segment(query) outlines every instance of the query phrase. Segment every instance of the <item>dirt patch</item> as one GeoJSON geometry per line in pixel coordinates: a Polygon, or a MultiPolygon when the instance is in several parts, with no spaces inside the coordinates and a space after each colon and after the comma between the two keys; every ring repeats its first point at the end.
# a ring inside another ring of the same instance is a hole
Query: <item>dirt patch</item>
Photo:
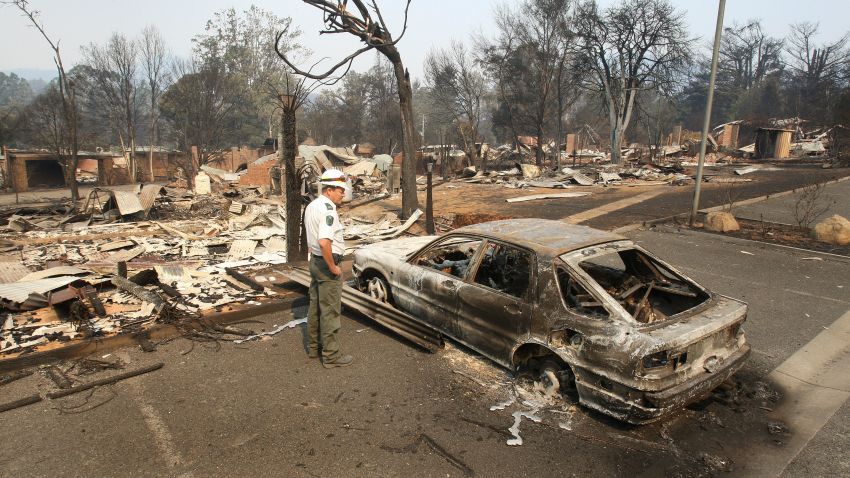
{"type": "Polygon", "coordinates": [[[513,219],[511,216],[500,215],[496,214],[475,214],[464,213],[460,214],[456,214],[452,221],[452,227],[457,228],[480,223],[500,220],[513,219]]]}
{"type": "Polygon", "coordinates": [[[776,244],[846,256],[850,256],[850,246],[840,246],[818,241],[812,237],[809,229],[802,228],[795,226],[769,222],[737,218],[741,230],[722,233],[709,231],[704,228],[704,232],[776,244]]]}

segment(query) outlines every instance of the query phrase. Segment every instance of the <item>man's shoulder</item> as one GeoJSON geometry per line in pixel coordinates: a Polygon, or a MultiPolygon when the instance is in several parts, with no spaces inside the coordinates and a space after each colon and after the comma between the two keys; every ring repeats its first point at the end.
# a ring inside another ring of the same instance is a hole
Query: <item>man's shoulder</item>
{"type": "Polygon", "coordinates": [[[309,203],[305,209],[312,209],[319,208],[323,209],[325,208],[321,205],[325,203],[320,195],[319,197],[313,200],[309,203]]]}

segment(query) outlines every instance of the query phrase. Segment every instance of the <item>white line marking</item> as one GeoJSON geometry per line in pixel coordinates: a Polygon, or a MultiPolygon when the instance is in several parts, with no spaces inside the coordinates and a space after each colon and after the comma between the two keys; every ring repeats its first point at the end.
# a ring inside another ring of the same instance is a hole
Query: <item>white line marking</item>
{"type": "MultiPolygon", "coordinates": [[[[154,441],[168,467],[172,468],[183,465],[185,461],[177,450],[175,443],[164,421],[157,410],[144,399],[144,389],[135,380],[127,380],[122,382],[126,387],[130,389],[130,395],[138,406],[144,418],[146,424],[153,436],[154,441]]],[[[130,363],[131,359],[126,351],[122,351],[116,354],[120,356],[125,363],[130,363]]],[[[182,476],[192,476],[183,474],[182,476]]]]}
{"type": "Polygon", "coordinates": [[[577,224],[606,214],[644,201],[652,198],[667,191],[659,188],[634,196],[615,201],[586,211],[562,218],[561,220],[573,224],[577,224]]]}

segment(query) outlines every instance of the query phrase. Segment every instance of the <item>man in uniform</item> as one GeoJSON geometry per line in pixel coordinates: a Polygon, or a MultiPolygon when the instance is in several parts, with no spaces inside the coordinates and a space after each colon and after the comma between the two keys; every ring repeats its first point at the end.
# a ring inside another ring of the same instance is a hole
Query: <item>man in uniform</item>
{"type": "Polygon", "coordinates": [[[308,328],[309,334],[308,357],[317,358],[321,350],[323,366],[327,368],[347,366],[353,362],[353,356],[341,354],[337,335],[340,328],[342,273],[339,265],[344,254],[343,227],[339,220],[336,208],[342,203],[347,188],[344,173],[335,169],[328,169],[321,175],[322,194],[307,206],[304,219],[308,245],[310,252],[310,264],[311,284],[309,290],[308,328]]]}

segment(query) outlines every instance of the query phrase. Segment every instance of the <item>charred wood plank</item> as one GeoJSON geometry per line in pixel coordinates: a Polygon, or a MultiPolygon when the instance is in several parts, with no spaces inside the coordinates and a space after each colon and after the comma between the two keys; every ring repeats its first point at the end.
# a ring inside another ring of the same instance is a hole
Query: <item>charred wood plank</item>
{"type": "Polygon", "coordinates": [[[161,362],[138,369],[119,374],[114,376],[97,380],[84,384],[79,385],[68,389],[51,392],[46,395],[50,398],[54,399],[63,397],[93,388],[99,386],[112,384],[125,379],[130,378],[157,370],[165,366],[161,362]]]}
{"type": "Polygon", "coordinates": [[[107,315],[105,308],[103,304],[97,296],[95,290],[91,288],[86,288],[83,292],[86,297],[97,315],[98,316],[102,317],[107,315]]]}
{"type": "Polygon", "coordinates": [[[183,300],[182,294],[173,287],[165,283],[161,282],[157,282],[158,287],[162,290],[165,294],[174,299],[178,299],[183,300]]]}
{"type": "Polygon", "coordinates": [[[225,268],[226,273],[235,279],[247,285],[252,289],[258,292],[262,292],[264,289],[264,287],[252,279],[239,272],[233,268],[225,268]]]}
{"type": "Polygon", "coordinates": [[[34,372],[31,370],[23,370],[21,371],[17,371],[6,375],[0,376],[0,385],[4,385],[26,377],[32,375],[34,372]]]}
{"type": "Polygon", "coordinates": [[[49,378],[61,389],[68,389],[72,387],[72,383],[68,377],[56,366],[52,365],[46,369],[46,373],[49,378]]]}
{"type": "Polygon", "coordinates": [[[123,290],[144,301],[155,305],[155,312],[158,316],[168,305],[160,296],[122,277],[116,276],[112,276],[111,281],[115,286],[123,290]]]}
{"type": "Polygon", "coordinates": [[[35,394],[25,398],[3,404],[0,404],[0,413],[17,408],[39,402],[43,399],[39,394],[35,394]]]}

